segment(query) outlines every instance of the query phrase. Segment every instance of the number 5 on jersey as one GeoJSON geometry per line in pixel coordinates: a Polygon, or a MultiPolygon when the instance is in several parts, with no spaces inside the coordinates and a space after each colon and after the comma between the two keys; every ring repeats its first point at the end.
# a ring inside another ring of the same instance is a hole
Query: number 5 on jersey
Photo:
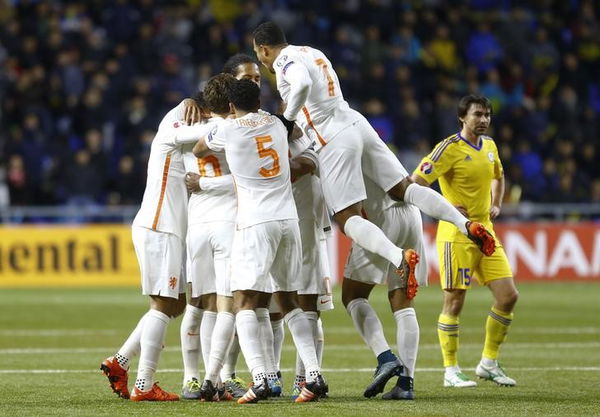
{"type": "Polygon", "coordinates": [[[261,158],[265,158],[269,157],[273,159],[273,164],[272,168],[268,169],[261,167],[258,173],[263,177],[267,178],[275,176],[280,173],[280,167],[279,156],[276,150],[271,148],[266,150],[263,145],[266,143],[272,142],[272,136],[260,136],[255,138],[256,143],[259,157],[261,158]]]}

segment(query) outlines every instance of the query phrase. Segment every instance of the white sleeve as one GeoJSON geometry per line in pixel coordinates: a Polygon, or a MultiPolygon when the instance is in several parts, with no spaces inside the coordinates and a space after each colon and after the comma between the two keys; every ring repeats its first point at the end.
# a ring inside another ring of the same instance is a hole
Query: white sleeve
{"type": "Polygon", "coordinates": [[[185,105],[183,100],[182,102],[172,109],[164,116],[159,125],[159,130],[168,127],[172,126],[175,122],[184,120],[185,114],[185,105]]]}
{"type": "Polygon", "coordinates": [[[202,191],[223,191],[228,192],[234,190],[234,185],[233,178],[231,174],[214,177],[200,177],[199,184],[202,191]]]}
{"type": "Polygon", "coordinates": [[[206,144],[209,149],[216,152],[224,151],[225,147],[225,136],[226,138],[225,129],[225,125],[217,126],[216,124],[206,137],[206,144]]]}
{"type": "Polygon", "coordinates": [[[281,72],[282,76],[290,85],[290,93],[288,97],[286,110],[284,111],[283,116],[288,120],[295,121],[298,113],[300,111],[309,95],[312,82],[308,70],[302,63],[296,62],[288,62],[281,72]]]}
{"type": "Polygon", "coordinates": [[[298,156],[307,149],[313,146],[313,142],[307,135],[303,134],[300,138],[294,140],[289,143],[290,158],[294,158],[298,156]]]}
{"type": "Polygon", "coordinates": [[[175,122],[173,127],[174,135],[174,143],[179,145],[180,144],[193,143],[197,142],[200,138],[206,136],[215,128],[215,122],[210,123],[198,124],[192,126],[188,126],[183,122],[175,122]]]}

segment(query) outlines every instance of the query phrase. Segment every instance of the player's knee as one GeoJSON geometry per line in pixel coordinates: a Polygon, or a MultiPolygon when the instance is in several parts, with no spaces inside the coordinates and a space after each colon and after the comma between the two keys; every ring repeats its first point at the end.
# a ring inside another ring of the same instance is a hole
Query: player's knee
{"type": "Polygon", "coordinates": [[[512,290],[503,295],[502,300],[503,310],[508,312],[512,310],[516,304],[518,300],[519,296],[519,294],[518,290],[514,289],[512,289],[512,290]]]}

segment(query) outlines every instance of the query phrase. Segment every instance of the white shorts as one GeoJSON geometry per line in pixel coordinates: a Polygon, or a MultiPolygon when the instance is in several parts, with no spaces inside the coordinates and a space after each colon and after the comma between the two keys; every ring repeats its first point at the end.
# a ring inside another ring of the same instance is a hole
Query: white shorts
{"type": "Polygon", "coordinates": [[[329,143],[318,151],[320,175],[325,201],[331,213],[334,214],[358,202],[365,200],[367,198],[363,175],[368,177],[386,192],[408,175],[408,173],[385,143],[381,140],[376,132],[364,118],[355,122],[342,131],[329,143]]]}
{"type": "MultiPolygon", "coordinates": [[[[419,254],[420,260],[416,268],[415,273],[419,286],[427,286],[427,264],[424,250],[422,221],[419,209],[411,204],[398,206],[394,206],[384,211],[383,222],[380,226],[385,235],[396,245],[402,248],[412,248],[419,254]]],[[[383,284],[387,281],[389,291],[402,287],[399,275],[395,272],[396,268],[388,260],[368,251],[353,243],[344,271],[344,277],[357,281],[369,284],[383,284]]]]}
{"type": "Polygon", "coordinates": [[[301,241],[298,220],[279,220],[262,223],[235,231],[231,257],[231,291],[248,290],[270,293],[282,291],[286,292],[297,291],[300,286],[298,278],[300,271],[302,255],[301,250],[301,241]]]}
{"type": "Polygon", "coordinates": [[[142,291],[143,295],[156,295],[178,299],[181,293],[185,293],[185,275],[183,270],[184,242],[177,235],[157,231],[137,226],[132,226],[132,238],[141,273],[142,291]]]}
{"type": "Polygon", "coordinates": [[[187,281],[192,287],[191,296],[195,298],[202,295],[214,293],[224,296],[231,296],[229,275],[228,273],[231,250],[235,228],[235,222],[212,222],[189,225],[187,239],[187,281]]]}

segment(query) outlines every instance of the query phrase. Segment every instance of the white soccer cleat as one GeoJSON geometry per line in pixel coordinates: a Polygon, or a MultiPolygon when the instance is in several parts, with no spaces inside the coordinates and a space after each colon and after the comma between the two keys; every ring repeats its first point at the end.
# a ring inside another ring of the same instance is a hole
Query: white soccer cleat
{"type": "Polygon", "coordinates": [[[492,381],[499,385],[504,386],[515,386],[517,381],[507,376],[503,368],[498,364],[491,367],[484,366],[481,362],[477,366],[475,372],[477,376],[483,379],[492,381]]]}
{"type": "Polygon", "coordinates": [[[465,374],[460,371],[452,373],[446,373],[444,376],[444,387],[448,387],[465,388],[478,386],[476,382],[468,378],[465,374]]]}

